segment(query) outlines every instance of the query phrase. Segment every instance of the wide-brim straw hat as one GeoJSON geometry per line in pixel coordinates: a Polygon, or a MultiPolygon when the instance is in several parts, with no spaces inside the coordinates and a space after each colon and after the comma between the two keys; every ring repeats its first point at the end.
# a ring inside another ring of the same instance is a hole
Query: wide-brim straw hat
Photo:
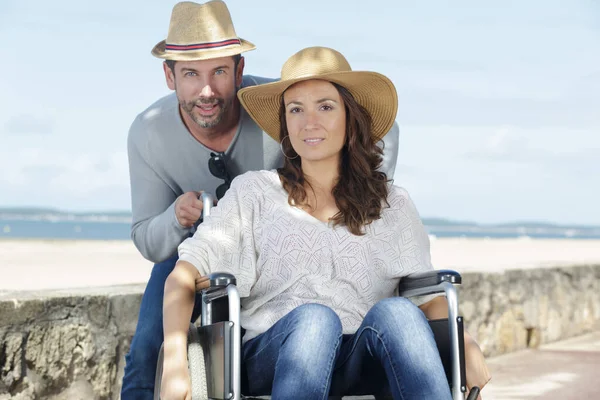
{"type": "Polygon", "coordinates": [[[152,50],[152,54],[159,58],[177,61],[188,61],[203,60],[237,55],[255,49],[255,45],[237,36],[232,21],[230,13],[225,3],[220,0],[214,0],[203,4],[199,4],[192,2],[180,2],[175,5],[172,12],[168,34],[166,39],[158,43],[152,50]]]}
{"type": "Polygon", "coordinates": [[[396,118],[398,106],[397,92],[394,85],[389,78],[379,73],[366,71],[353,71],[345,57],[337,51],[329,48],[321,47],[309,47],[298,52],[288,59],[282,68],[280,81],[243,88],[238,92],[238,96],[243,106],[256,123],[268,134],[276,140],[280,142],[280,117],[281,97],[286,89],[296,83],[307,80],[318,79],[336,83],[347,89],[358,103],[368,110],[372,118],[372,135],[376,141],[385,136],[391,128],[396,118]]]}

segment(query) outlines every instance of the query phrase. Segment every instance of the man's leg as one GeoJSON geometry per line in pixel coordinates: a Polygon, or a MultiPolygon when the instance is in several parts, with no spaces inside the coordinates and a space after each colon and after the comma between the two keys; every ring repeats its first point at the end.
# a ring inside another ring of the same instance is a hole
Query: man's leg
{"type": "MultiPolygon", "coordinates": [[[[174,268],[178,258],[176,254],[175,256],[154,266],[143,296],[140,308],[136,330],[131,345],[129,353],[127,354],[121,393],[121,400],[153,400],[154,385],[158,356],[163,340],[163,306],[164,286],[168,276],[174,268]]],[[[197,317],[199,311],[197,295],[194,310],[194,317],[197,317]]]]}
{"type": "Polygon", "coordinates": [[[432,332],[426,318],[419,308],[405,298],[397,297],[381,300],[368,312],[360,327],[350,340],[344,340],[333,374],[332,393],[350,395],[355,394],[378,393],[382,387],[384,392],[390,391],[394,399],[409,400],[423,399],[450,400],[451,394],[432,332]]]}
{"type": "Polygon", "coordinates": [[[246,388],[241,390],[249,395],[260,395],[271,394],[273,400],[285,400],[289,399],[300,400],[320,400],[327,399],[330,387],[332,370],[340,345],[342,334],[341,322],[335,312],[327,307],[316,304],[306,304],[298,307],[282,318],[266,332],[244,344],[242,351],[242,372],[246,388]]]}

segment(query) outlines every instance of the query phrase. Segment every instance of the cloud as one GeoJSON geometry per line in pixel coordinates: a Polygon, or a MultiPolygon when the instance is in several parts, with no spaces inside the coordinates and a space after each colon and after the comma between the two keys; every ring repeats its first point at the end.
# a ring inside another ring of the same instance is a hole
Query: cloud
{"type": "Polygon", "coordinates": [[[484,145],[468,151],[463,154],[464,158],[477,162],[498,163],[512,163],[539,167],[553,173],[582,176],[594,173],[600,175],[600,146],[595,147],[592,143],[590,147],[567,148],[570,139],[568,133],[561,135],[564,139],[564,147],[545,148],[531,145],[532,138],[527,136],[527,131],[502,127],[488,137],[484,145]]]}
{"type": "MultiPolygon", "coordinates": [[[[593,180],[589,181],[592,187],[596,186],[591,182],[597,182],[600,175],[600,148],[593,148],[580,151],[555,154],[550,154],[542,161],[546,167],[551,168],[556,174],[567,175],[571,176],[576,175],[585,179],[589,178],[593,180]]],[[[600,197],[600,193],[596,193],[596,198],[600,197]]]]}
{"type": "Polygon", "coordinates": [[[56,150],[31,147],[11,153],[8,149],[4,152],[0,151],[0,185],[3,189],[2,205],[24,204],[56,207],[66,209],[129,209],[129,177],[127,156],[125,151],[118,151],[110,153],[72,153],[65,150],[56,150]]]}
{"type": "Polygon", "coordinates": [[[51,118],[40,117],[28,114],[19,114],[11,117],[4,125],[4,131],[9,134],[21,135],[22,134],[50,134],[53,132],[54,122],[51,118]]]}
{"type": "MultiPolygon", "coordinates": [[[[397,162],[394,175],[393,177],[387,177],[393,179],[399,182],[410,177],[415,178],[422,177],[426,175],[422,168],[416,167],[415,165],[411,165],[404,163],[399,163],[397,162]]],[[[400,159],[400,155],[398,158],[400,159]]]]}
{"type": "Polygon", "coordinates": [[[464,155],[465,158],[478,161],[494,162],[506,162],[529,163],[540,157],[541,153],[539,149],[532,149],[529,144],[527,138],[523,135],[512,131],[508,128],[503,127],[499,129],[491,135],[483,146],[474,150],[467,151],[464,155]]]}
{"type": "Polygon", "coordinates": [[[518,97],[488,97],[467,95],[458,91],[400,85],[399,91],[399,109],[398,118],[400,125],[433,125],[474,126],[501,126],[510,125],[525,128],[552,128],[559,127],[581,129],[600,129],[600,99],[598,95],[589,90],[577,94],[570,92],[554,99],[537,99],[518,97]]]}
{"type": "Polygon", "coordinates": [[[64,174],[69,172],[69,169],[64,166],[50,165],[30,165],[28,166],[23,166],[20,170],[18,174],[21,177],[22,181],[33,182],[50,182],[64,174]]]}
{"type": "Polygon", "coordinates": [[[423,217],[442,217],[483,222],[504,222],[514,220],[538,220],[567,223],[600,224],[599,214],[596,210],[600,195],[596,182],[600,172],[600,137],[593,130],[549,129],[524,129],[512,126],[490,127],[431,126],[427,127],[408,127],[403,130],[399,159],[405,164],[418,166],[419,175],[404,172],[397,166],[395,184],[406,188],[414,199],[418,209],[423,217]]]}

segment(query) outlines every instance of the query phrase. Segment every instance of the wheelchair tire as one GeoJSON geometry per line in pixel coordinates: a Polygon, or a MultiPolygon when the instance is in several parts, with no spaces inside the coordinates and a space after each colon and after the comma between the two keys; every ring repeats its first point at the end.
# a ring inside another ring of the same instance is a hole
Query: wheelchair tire
{"type": "MultiPolygon", "coordinates": [[[[190,324],[190,328],[188,332],[188,336],[187,351],[189,372],[191,381],[192,400],[208,400],[207,380],[204,353],[200,340],[198,329],[194,324],[190,324]]],[[[164,355],[163,346],[161,346],[157,364],[157,369],[155,377],[154,400],[160,400],[161,387],[164,355]]]]}

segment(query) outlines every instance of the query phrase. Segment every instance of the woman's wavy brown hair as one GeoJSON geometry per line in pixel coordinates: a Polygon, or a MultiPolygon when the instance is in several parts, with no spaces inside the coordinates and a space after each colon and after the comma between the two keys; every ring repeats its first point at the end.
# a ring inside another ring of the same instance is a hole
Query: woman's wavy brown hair
{"type": "MultiPolygon", "coordinates": [[[[363,227],[380,218],[383,206],[387,205],[388,181],[386,174],[378,170],[382,163],[383,150],[378,146],[372,135],[372,118],[368,111],[356,101],[350,92],[344,87],[332,82],[338,91],[344,104],[346,112],[346,134],[345,143],[341,151],[339,179],[332,191],[339,211],[332,219],[334,225],[347,226],[351,233],[359,236],[364,234],[363,227]]],[[[284,158],[284,166],[278,172],[284,188],[289,194],[288,199],[289,205],[302,206],[308,206],[308,198],[305,186],[312,186],[305,178],[302,170],[300,157],[292,158],[295,153],[290,141],[285,139],[289,134],[286,122],[285,107],[282,93],[280,109],[280,138],[284,154],[289,156],[284,158]]]]}

